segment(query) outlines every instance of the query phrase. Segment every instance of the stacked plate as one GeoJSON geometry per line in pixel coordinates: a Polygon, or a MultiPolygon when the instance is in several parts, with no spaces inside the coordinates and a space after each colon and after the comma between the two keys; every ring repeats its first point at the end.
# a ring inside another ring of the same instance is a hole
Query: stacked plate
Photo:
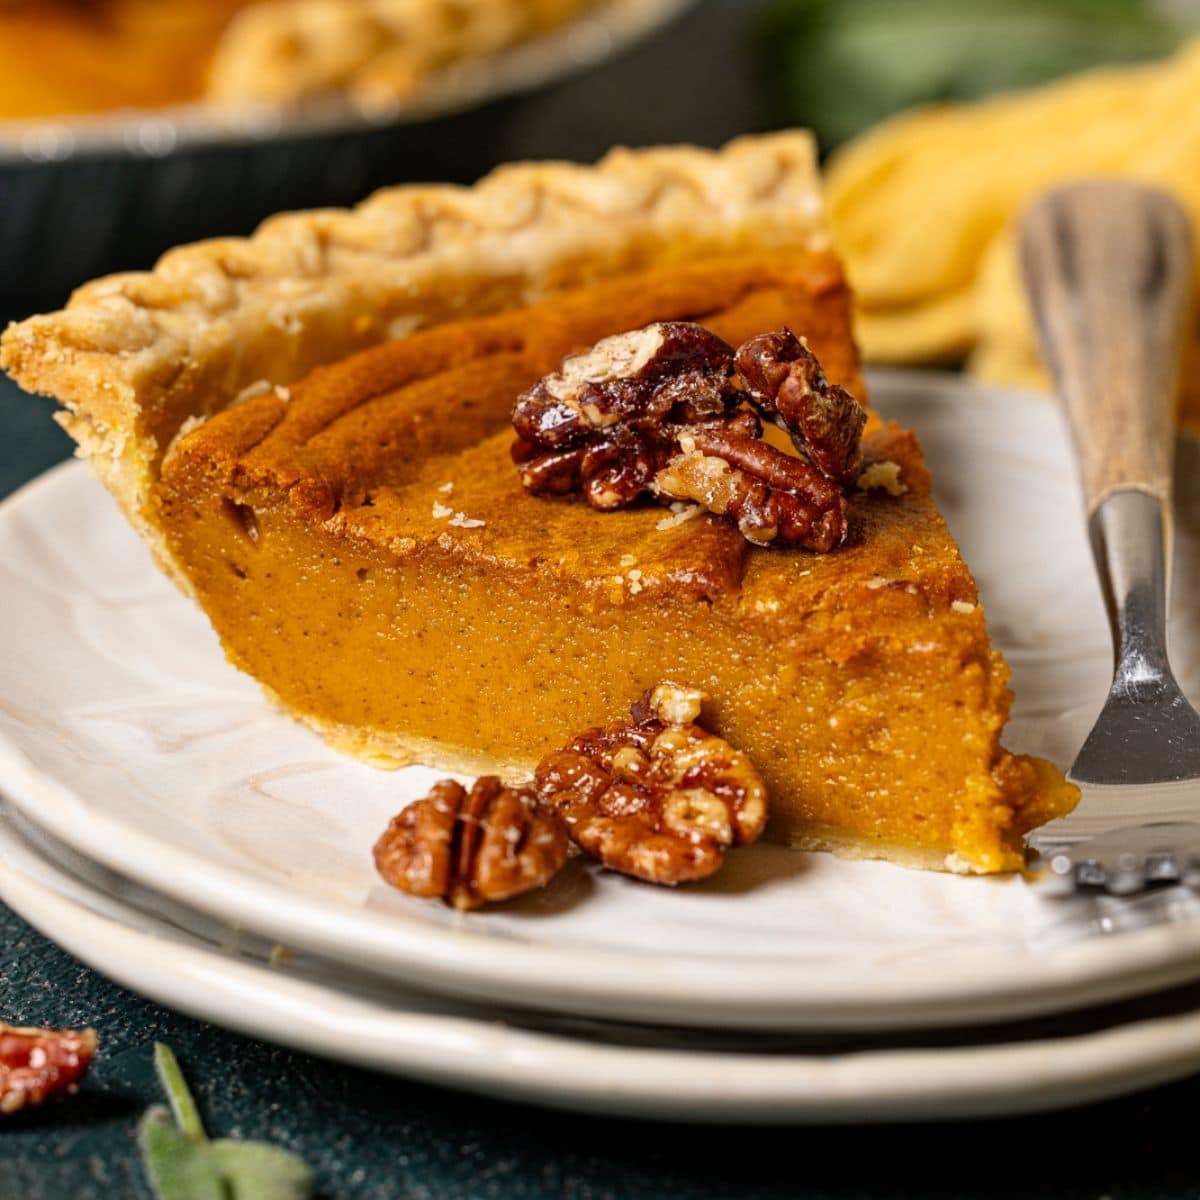
{"type": "MultiPolygon", "coordinates": [[[[8,801],[0,823],[0,898],[74,955],[125,985],[199,1017],[312,1052],[464,1088],[579,1109],[720,1121],[822,1121],[948,1117],[1041,1109],[1104,1096],[1200,1070],[1200,988],[1183,986],[1200,977],[1200,895],[1177,887],[1132,898],[1044,899],[1020,878],[968,880],[759,846],[735,853],[714,881],[676,891],[654,889],[575,860],[548,889],[486,912],[463,915],[391,891],[374,876],[369,848],[392,814],[435,778],[425,768],[385,774],[338,756],[264,702],[256,686],[227,665],[203,617],[162,579],[99,487],[73,464],[51,472],[0,507],[0,784],[8,801]]],[[[889,373],[874,377],[874,403],[920,433],[940,490],[939,501],[977,574],[993,634],[1013,665],[1017,702],[1008,744],[1067,763],[1082,740],[1105,694],[1111,654],[1063,432],[1053,407],[1036,397],[978,389],[942,377],[889,373]]],[[[1175,609],[1173,655],[1185,687],[1200,688],[1200,613],[1186,594],[1175,609]]],[[[1200,471],[1180,471],[1178,575],[1200,560],[1200,471]]],[[[1182,447],[1193,468],[1200,447],[1182,447]]]]}

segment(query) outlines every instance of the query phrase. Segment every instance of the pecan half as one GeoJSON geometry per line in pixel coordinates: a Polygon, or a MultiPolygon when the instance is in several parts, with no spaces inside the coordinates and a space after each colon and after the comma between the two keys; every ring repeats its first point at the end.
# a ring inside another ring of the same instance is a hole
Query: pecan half
{"type": "Polygon", "coordinates": [[[488,902],[504,900],[545,885],[559,870],[568,856],[568,832],[554,812],[541,806],[534,792],[527,788],[507,789],[495,775],[479,778],[468,792],[460,783],[446,779],[435,784],[427,797],[404,808],[392,821],[373,849],[377,871],[389,884],[413,895],[440,899],[458,909],[475,909],[488,902]]]}
{"type": "Polygon", "coordinates": [[[97,1036],[93,1029],[73,1030],[49,1028],[24,1028],[0,1023],[0,1115],[10,1115],[28,1106],[39,1104],[49,1098],[74,1092],[93,1062],[97,1047],[97,1036]]]}
{"type": "Polygon", "coordinates": [[[711,512],[733,518],[746,539],[758,545],[782,544],[825,553],[843,543],[848,533],[847,503],[842,488],[806,462],[757,439],[761,430],[753,414],[741,413],[729,420],[691,427],[679,435],[679,454],[670,459],[654,478],[654,491],[663,498],[696,501],[711,512]]]}
{"type": "Polygon", "coordinates": [[[766,787],[753,763],[729,744],[697,725],[703,693],[666,683],[648,692],[633,708],[632,721],[584,732],[561,751],[546,756],[536,771],[537,793],[563,817],[576,845],[611,869],[655,883],[672,884],[709,877],[721,866],[727,847],[755,842],[765,826],[768,809],[766,787]]]}
{"type": "Polygon", "coordinates": [[[860,443],[867,413],[846,389],[828,382],[818,362],[803,340],[786,328],[779,332],[766,333],[750,338],[737,349],[735,362],[740,376],[758,410],[787,432],[795,444],[823,474],[846,484],[854,483],[861,465],[860,443]]]}
{"type": "Polygon", "coordinates": [[[565,358],[560,371],[547,375],[518,398],[512,419],[518,438],[512,452],[525,487],[535,494],[561,494],[580,490],[593,507],[607,510],[626,506],[649,489],[656,473],[674,451],[676,427],[730,413],[743,398],[733,383],[734,349],[701,325],[687,322],[662,322],[605,338],[585,352],[565,358]]]}

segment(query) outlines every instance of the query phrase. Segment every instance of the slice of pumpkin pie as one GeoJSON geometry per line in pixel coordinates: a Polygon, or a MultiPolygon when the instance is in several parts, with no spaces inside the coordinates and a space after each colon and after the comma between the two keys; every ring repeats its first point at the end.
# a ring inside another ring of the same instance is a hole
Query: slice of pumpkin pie
{"type": "Polygon", "coordinates": [[[975,585],[930,497],[930,478],[914,435],[869,412],[854,480],[845,481],[838,535],[811,549],[747,535],[737,522],[670,495],[601,512],[581,494],[531,495],[512,456],[516,399],[601,338],[663,322],[697,323],[733,347],[767,331],[794,331],[835,384],[863,397],[845,280],[824,232],[811,139],[795,132],[736,141],[716,153],[687,147],[615,152],[593,168],[548,163],[504,167],[473,188],[405,187],[382,192],[354,211],[287,215],[268,222],[250,239],[207,242],[170,252],[152,272],[112,277],[80,288],[64,311],[14,324],[3,337],[3,363],[21,384],[62,402],[61,420],[170,576],[205,609],[233,662],[337,747],[385,766],[415,762],[517,778],[581,728],[625,718],[631,701],[664,678],[707,692],[711,727],[750,754],[772,790],[772,834],[797,846],[956,871],[992,872],[1020,866],[1024,832],[1072,807],[1077,794],[1048,763],[1007,753],[998,742],[1011,705],[1006,664],[990,645],[975,585]]]}

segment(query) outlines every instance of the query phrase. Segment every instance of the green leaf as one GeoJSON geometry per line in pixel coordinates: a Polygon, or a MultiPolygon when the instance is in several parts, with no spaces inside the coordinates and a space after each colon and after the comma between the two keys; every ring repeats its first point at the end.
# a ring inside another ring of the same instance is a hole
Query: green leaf
{"type": "Polygon", "coordinates": [[[1196,14],[1136,0],[909,0],[776,0],[767,7],[758,37],[775,123],[800,123],[813,127],[827,150],[892,113],[915,105],[965,100],[1032,86],[1099,64],[1141,61],[1169,54],[1196,26],[1196,14]]]}
{"type": "Polygon", "coordinates": [[[313,1184],[311,1170],[299,1157],[275,1146],[259,1142],[241,1142],[227,1139],[210,1142],[208,1152],[226,1185],[229,1200],[309,1200],[313,1184]]]}
{"type": "Polygon", "coordinates": [[[179,1130],[168,1111],[159,1105],[146,1112],[139,1129],[139,1138],[146,1174],[157,1200],[228,1200],[228,1192],[206,1143],[197,1143],[179,1130]]]}
{"type": "Polygon", "coordinates": [[[154,1046],[154,1057],[156,1073],[165,1092],[173,1115],[180,1131],[187,1137],[196,1142],[205,1142],[206,1136],[200,1115],[175,1055],[165,1044],[156,1042],[154,1046]]]}
{"type": "Polygon", "coordinates": [[[208,1141],[197,1109],[178,1062],[168,1047],[155,1043],[155,1067],[172,1109],[154,1105],[143,1118],[138,1133],[147,1178],[158,1200],[309,1200],[313,1187],[311,1171],[298,1156],[270,1144],[224,1139],[208,1141]]]}

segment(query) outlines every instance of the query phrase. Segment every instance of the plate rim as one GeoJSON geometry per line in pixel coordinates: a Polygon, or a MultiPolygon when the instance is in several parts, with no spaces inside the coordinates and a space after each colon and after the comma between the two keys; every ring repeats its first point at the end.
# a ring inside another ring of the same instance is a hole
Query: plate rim
{"type": "MultiPolygon", "coordinates": [[[[732,1013],[740,1027],[790,1029],[900,1029],[952,1023],[968,1024],[1044,1014],[1140,994],[1200,977],[1200,920],[1181,921],[1073,943],[1038,956],[1000,959],[983,965],[948,989],[946,979],[920,964],[892,964],[855,971],[784,962],[739,962],[737,972],[713,972],[709,958],[659,960],[643,952],[512,941],[465,929],[403,922],[335,900],[314,901],[158,840],[89,807],[85,799],[32,765],[22,750],[0,732],[0,788],[27,817],[82,854],[161,893],[285,943],[349,961],[381,975],[404,976],[419,970],[422,986],[473,999],[501,999],[513,1005],[669,1023],[729,1027],[732,1013]]],[[[892,370],[872,373],[876,390],[902,387],[957,396],[956,403],[1047,404],[1045,397],[1012,389],[986,387],[939,372],[892,370]]],[[[0,529],[27,504],[52,502],[55,488],[78,486],[87,468],[67,462],[51,469],[0,503],[0,529]]]]}
{"type": "Polygon", "coordinates": [[[874,1048],[830,1053],[762,1053],[613,1045],[469,1016],[405,1011],[190,943],[165,926],[163,935],[150,934],[93,909],[22,870],[20,858],[35,858],[41,869],[124,909],[121,899],[47,861],[0,813],[0,899],[43,935],[102,975],[165,1006],[250,1036],[325,1058],[466,1091],[575,1111],[678,1121],[796,1124],[952,1120],[1042,1112],[1105,1099],[1188,1076],[1200,1068],[1200,1009],[1130,1021],[1084,1034],[952,1047],[874,1048]]]}

